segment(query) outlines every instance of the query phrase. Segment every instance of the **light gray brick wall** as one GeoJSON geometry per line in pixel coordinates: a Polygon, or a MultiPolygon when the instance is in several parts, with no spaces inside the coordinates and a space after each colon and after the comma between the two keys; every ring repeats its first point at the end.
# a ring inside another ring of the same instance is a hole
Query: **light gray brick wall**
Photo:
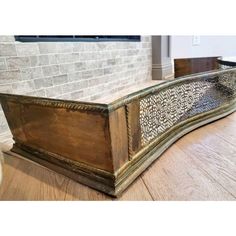
{"type": "MultiPolygon", "coordinates": [[[[29,43],[16,42],[13,36],[0,36],[0,93],[9,93],[45,97],[49,97],[63,99],[92,101],[101,97],[109,95],[120,90],[145,81],[151,80],[151,36],[141,36],[141,42],[75,42],[29,43]]],[[[0,108],[0,134],[9,131],[4,115],[0,108]]]]}

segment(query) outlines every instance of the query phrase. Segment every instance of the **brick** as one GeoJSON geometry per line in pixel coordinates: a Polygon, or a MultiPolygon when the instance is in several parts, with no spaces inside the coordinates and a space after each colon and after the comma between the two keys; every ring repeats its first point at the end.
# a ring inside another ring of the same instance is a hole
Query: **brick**
{"type": "Polygon", "coordinates": [[[69,83],[62,86],[62,93],[67,93],[75,91],[75,83],[69,83]]]}
{"type": "Polygon", "coordinates": [[[36,66],[40,66],[49,65],[49,59],[48,55],[42,55],[38,56],[31,56],[30,59],[31,65],[32,67],[36,66]]]}
{"type": "Polygon", "coordinates": [[[60,67],[60,71],[62,74],[66,73],[70,73],[75,72],[75,64],[61,64],[60,67]]]}
{"type": "Polygon", "coordinates": [[[80,81],[78,82],[77,83],[75,87],[77,88],[75,89],[82,89],[88,87],[88,81],[80,81]]]}
{"type": "Polygon", "coordinates": [[[0,70],[0,84],[3,83],[9,83],[13,82],[20,81],[21,77],[20,71],[19,70],[16,70],[12,71],[3,71],[1,72],[0,70]]]}
{"type": "Polygon", "coordinates": [[[104,75],[108,74],[112,74],[114,70],[112,67],[108,67],[110,68],[105,68],[104,71],[104,75]]]}
{"type": "Polygon", "coordinates": [[[64,84],[68,82],[68,76],[66,75],[60,75],[58,76],[54,76],[53,79],[53,84],[55,85],[64,84]]]}
{"type": "Polygon", "coordinates": [[[100,94],[92,95],[91,97],[92,102],[93,101],[102,97],[104,95],[101,93],[100,94]]]}
{"type": "Polygon", "coordinates": [[[71,54],[72,53],[68,54],[58,54],[56,55],[56,59],[58,64],[65,63],[71,63],[75,61],[76,54],[71,54]]]}
{"type": "Polygon", "coordinates": [[[37,55],[39,54],[39,50],[38,45],[37,43],[16,43],[16,48],[18,57],[19,56],[32,56],[37,55]]]}
{"type": "Polygon", "coordinates": [[[56,55],[48,55],[49,59],[49,63],[50,65],[53,64],[57,64],[58,63],[57,60],[56,55]]]}
{"type": "Polygon", "coordinates": [[[71,99],[74,100],[78,100],[84,96],[84,92],[81,90],[73,92],[71,94],[71,99]]]}
{"type": "Polygon", "coordinates": [[[16,50],[15,44],[4,43],[0,43],[0,56],[15,56],[17,55],[16,50]]]}
{"type": "Polygon", "coordinates": [[[76,62],[80,60],[80,53],[72,53],[73,58],[73,62],[76,62]]]}
{"type": "Polygon", "coordinates": [[[46,95],[47,97],[51,98],[59,96],[62,94],[62,90],[61,86],[55,86],[57,87],[53,87],[45,89],[46,95]]]}
{"type": "Polygon", "coordinates": [[[0,93],[12,93],[12,84],[1,84],[0,87],[0,93]]]}
{"type": "Polygon", "coordinates": [[[68,75],[68,80],[69,82],[73,81],[77,81],[82,79],[82,72],[77,72],[69,74],[68,75]]]}
{"type": "Polygon", "coordinates": [[[17,69],[26,68],[31,66],[30,62],[30,58],[28,57],[9,57],[11,58],[6,58],[6,61],[9,69],[17,69]]]}
{"type": "Polygon", "coordinates": [[[96,44],[97,48],[99,51],[103,50],[107,50],[107,49],[109,45],[110,44],[103,42],[98,43],[96,44]]]}
{"type": "Polygon", "coordinates": [[[100,69],[93,70],[93,76],[96,77],[103,76],[104,74],[104,70],[102,68],[100,69]]]}
{"type": "Polygon", "coordinates": [[[94,70],[98,68],[99,63],[100,62],[96,60],[94,61],[87,61],[86,64],[86,69],[89,70],[94,70]]]}
{"type": "Polygon", "coordinates": [[[87,79],[93,77],[93,71],[89,70],[91,71],[83,71],[82,73],[82,77],[83,79],[87,79]]]}
{"type": "Polygon", "coordinates": [[[71,95],[71,93],[65,93],[67,94],[63,94],[55,97],[58,99],[69,100],[72,100],[71,95]]]}
{"type": "Polygon", "coordinates": [[[62,88],[63,93],[73,92],[79,90],[80,90],[88,86],[88,81],[77,81],[79,82],[68,83],[63,85],[62,88]]]}
{"type": "Polygon", "coordinates": [[[77,71],[81,71],[86,69],[86,63],[84,62],[79,62],[75,63],[75,70],[77,71]]]}
{"type": "Polygon", "coordinates": [[[142,48],[151,48],[151,44],[149,43],[142,43],[142,48]]]}
{"type": "Polygon", "coordinates": [[[109,78],[105,76],[97,78],[94,78],[90,80],[89,81],[89,86],[93,86],[97,84],[106,84],[108,82],[109,78]]]}
{"type": "Polygon", "coordinates": [[[97,67],[100,68],[108,67],[107,66],[107,60],[103,60],[95,62],[97,63],[97,67]]]}
{"type": "Polygon", "coordinates": [[[24,80],[30,80],[39,78],[43,77],[43,75],[41,67],[35,67],[31,68],[23,69],[21,71],[21,79],[24,80]]]}
{"type": "Polygon", "coordinates": [[[57,51],[57,47],[55,42],[47,43],[41,42],[43,43],[39,43],[39,50],[41,54],[56,53],[57,51]]]}
{"type": "Polygon", "coordinates": [[[84,50],[85,51],[90,52],[94,52],[98,49],[97,45],[100,44],[95,42],[93,43],[87,42],[83,42],[84,50]]]}
{"type": "Polygon", "coordinates": [[[35,95],[35,96],[40,97],[46,97],[46,94],[44,89],[40,89],[42,90],[34,91],[35,95]]]}
{"type": "Polygon", "coordinates": [[[107,61],[107,65],[115,65],[117,62],[115,58],[111,59],[108,59],[107,61]]]}
{"type": "Polygon", "coordinates": [[[7,66],[4,58],[0,58],[0,70],[6,70],[7,68],[7,66]]]}
{"type": "Polygon", "coordinates": [[[25,81],[18,83],[13,83],[12,86],[14,94],[25,94],[27,92],[34,91],[35,89],[33,81],[26,81],[24,82],[25,81]]]}
{"type": "Polygon", "coordinates": [[[60,65],[52,65],[43,67],[42,68],[44,76],[49,76],[58,75],[60,73],[59,66],[60,65]]]}
{"type": "Polygon", "coordinates": [[[65,42],[61,43],[56,43],[56,48],[58,53],[72,53],[73,51],[73,44],[70,42],[65,42]]]}
{"type": "Polygon", "coordinates": [[[42,97],[46,97],[46,94],[44,89],[39,89],[41,90],[37,90],[32,92],[28,92],[25,94],[29,96],[42,97]]]}
{"type": "Polygon", "coordinates": [[[35,89],[40,89],[44,88],[51,87],[55,84],[53,84],[53,79],[51,78],[41,78],[39,79],[35,79],[34,81],[35,89]]]}
{"type": "Polygon", "coordinates": [[[80,56],[80,60],[86,61],[89,60],[96,60],[97,58],[97,54],[92,52],[83,52],[85,53],[81,53],[80,56]]]}
{"type": "Polygon", "coordinates": [[[139,50],[135,49],[130,49],[132,50],[128,50],[127,53],[128,56],[133,56],[138,54],[139,52],[139,50]]]}

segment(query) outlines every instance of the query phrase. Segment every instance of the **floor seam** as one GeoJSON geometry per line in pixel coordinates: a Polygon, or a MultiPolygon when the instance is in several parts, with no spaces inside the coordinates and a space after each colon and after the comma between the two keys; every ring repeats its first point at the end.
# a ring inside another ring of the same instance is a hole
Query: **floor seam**
{"type": "Polygon", "coordinates": [[[67,183],[65,191],[64,201],[66,201],[67,194],[68,190],[68,186],[70,182],[69,178],[68,180],[67,178],[67,183]]]}
{"type": "Polygon", "coordinates": [[[155,199],[151,193],[148,187],[142,177],[141,175],[140,177],[142,181],[150,196],[153,201],[155,201],[155,199]]]}

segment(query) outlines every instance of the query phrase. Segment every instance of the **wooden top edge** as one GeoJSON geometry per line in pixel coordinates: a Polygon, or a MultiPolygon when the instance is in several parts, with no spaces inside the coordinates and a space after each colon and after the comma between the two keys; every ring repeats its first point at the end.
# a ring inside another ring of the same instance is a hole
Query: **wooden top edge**
{"type": "Polygon", "coordinates": [[[64,108],[72,110],[97,111],[100,112],[108,112],[108,105],[106,104],[99,103],[83,102],[71,100],[54,99],[52,98],[38,97],[22,95],[10,94],[0,93],[0,102],[5,99],[9,100],[13,102],[24,104],[31,104],[44,106],[51,107],[64,108]]]}

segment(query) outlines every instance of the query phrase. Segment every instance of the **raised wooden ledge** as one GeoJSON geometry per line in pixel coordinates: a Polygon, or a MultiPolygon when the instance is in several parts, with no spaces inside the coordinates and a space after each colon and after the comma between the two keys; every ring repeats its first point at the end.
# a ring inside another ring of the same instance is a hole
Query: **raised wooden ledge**
{"type": "Polygon", "coordinates": [[[198,127],[228,115],[236,110],[236,69],[228,69],[179,78],[179,79],[165,82],[161,81],[157,85],[147,86],[140,90],[132,92],[114,100],[110,99],[104,99],[104,103],[96,101],[96,103],[70,101],[5,94],[0,94],[1,103],[15,142],[14,146],[9,153],[13,155],[21,155],[57,172],[61,173],[77,181],[113,196],[121,194],[134,180],[138,176],[172,144],[185,134],[198,127]]]}

